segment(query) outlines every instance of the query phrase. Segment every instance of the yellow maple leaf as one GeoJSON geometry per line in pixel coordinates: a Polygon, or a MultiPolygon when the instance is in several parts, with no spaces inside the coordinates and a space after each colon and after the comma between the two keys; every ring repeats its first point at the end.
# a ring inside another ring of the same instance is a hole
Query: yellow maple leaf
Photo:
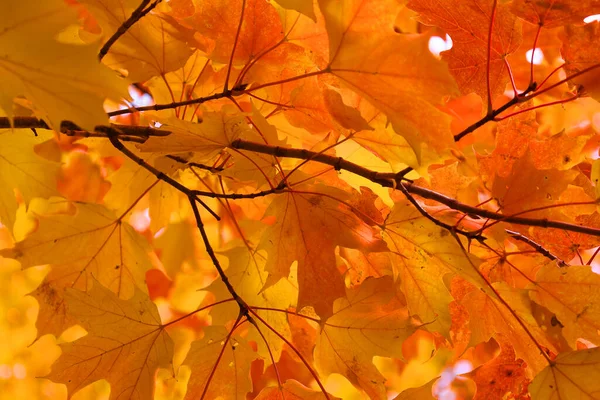
{"type": "Polygon", "coordinates": [[[559,351],[546,337],[543,330],[532,315],[532,306],[525,290],[511,288],[504,282],[493,283],[496,290],[505,303],[499,301],[488,296],[479,290],[474,290],[468,293],[461,301],[470,313],[471,345],[487,341],[499,333],[512,339],[513,346],[517,357],[526,361],[529,368],[529,372],[534,374],[540,371],[547,365],[547,361],[540,353],[540,349],[536,346],[536,342],[555,352],[559,351]],[[533,341],[532,336],[537,341],[533,341]]]}
{"type": "Polygon", "coordinates": [[[363,389],[371,399],[386,399],[385,379],[373,364],[372,360],[374,356],[403,358],[402,351],[402,342],[412,334],[420,325],[418,320],[411,318],[405,305],[394,295],[392,277],[366,279],[361,286],[355,289],[348,289],[346,296],[335,300],[333,314],[324,322],[315,349],[315,361],[318,371],[322,374],[338,373],[347,377],[352,384],[363,389]]]}
{"type": "Polygon", "coordinates": [[[173,118],[163,121],[165,130],[170,130],[171,134],[165,137],[152,137],[139,147],[144,152],[155,152],[166,153],[187,152],[191,151],[195,153],[195,161],[201,162],[209,160],[230,144],[246,131],[251,129],[246,120],[245,115],[238,113],[232,114],[225,111],[219,112],[208,112],[203,114],[203,120],[199,123],[193,123],[173,118]]]}
{"type": "Polygon", "coordinates": [[[106,379],[111,385],[111,399],[152,399],[155,371],[157,367],[167,367],[172,365],[173,351],[173,342],[162,325],[156,306],[145,294],[137,289],[132,299],[122,300],[116,297],[114,293],[101,285],[98,281],[94,281],[92,288],[87,292],[67,288],[65,296],[68,310],[87,331],[87,335],[71,343],[61,344],[63,353],[53,366],[49,379],[66,384],[70,394],[99,379],[106,379]]]}
{"type": "MultiPolygon", "coordinates": [[[[151,77],[167,73],[183,66],[192,52],[190,46],[193,42],[193,31],[186,29],[173,18],[155,10],[150,12],[128,29],[110,49],[104,61],[113,68],[125,68],[128,72],[128,78],[135,82],[145,81],[151,77]]],[[[141,1],[135,0],[81,0],[80,3],[85,4],[97,21],[102,29],[102,34],[105,41],[115,33],[139,5],[141,1]]]]}
{"type": "Polygon", "coordinates": [[[15,244],[15,248],[2,250],[0,254],[20,261],[23,268],[44,264],[51,264],[52,268],[45,281],[33,294],[39,301],[41,310],[37,325],[40,333],[51,333],[58,334],[75,323],[73,317],[65,311],[64,288],[73,287],[83,290],[89,287],[92,277],[115,292],[121,298],[130,298],[134,293],[135,287],[146,292],[145,273],[152,266],[148,242],[130,226],[101,205],[89,204],[80,204],[76,206],[61,199],[54,198],[48,201],[36,199],[30,205],[29,212],[39,220],[39,227],[25,239],[15,244]],[[47,211],[49,207],[56,207],[51,213],[47,211]]]}
{"type": "Polygon", "coordinates": [[[600,399],[600,381],[597,376],[600,376],[600,348],[593,348],[584,350],[568,352],[560,354],[551,365],[538,374],[529,387],[532,400],[579,399],[600,399]]]}
{"type": "Polygon", "coordinates": [[[582,338],[595,342],[600,340],[598,332],[600,328],[600,276],[592,271],[591,266],[571,266],[567,268],[560,268],[554,263],[549,263],[540,269],[536,276],[535,282],[530,285],[530,296],[532,300],[553,312],[564,327],[562,332],[571,346],[575,346],[577,339],[582,338]]]}
{"type": "Polygon", "coordinates": [[[478,261],[475,257],[465,254],[453,236],[446,230],[437,226],[418,212],[407,199],[395,204],[385,223],[384,237],[392,253],[390,256],[394,267],[400,277],[400,290],[404,293],[410,312],[419,316],[423,322],[427,322],[426,329],[448,335],[450,324],[450,316],[447,304],[453,300],[442,278],[448,273],[455,273],[482,288],[487,290],[487,285],[475,269],[478,261]]]}
{"type": "Polygon", "coordinates": [[[298,308],[311,305],[321,317],[330,316],[333,302],[344,294],[343,278],[337,268],[334,250],[337,245],[360,249],[365,252],[386,250],[385,244],[379,237],[377,231],[359,218],[347,204],[352,196],[342,190],[322,185],[297,185],[293,190],[274,199],[264,216],[275,216],[276,222],[263,233],[258,249],[267,251],[268,256],[265,268],[269,274],[267,285],[272,285],[281,279],[288,277],[292,263],[298,261],[298,281],[299,289],[298,308]]]}
{"type": "Polygon", "coordinates": [[[200,340],[193,342],[190,350],[183,364],[190,366],[192,370],[185,399],[187,400],[200,398],[220,400],[233,399],[244,399],[252,387],[250,379],[250,363],[256,358],[256,354],[244,339],[236,336],[230,338],[230,333],[222,326],[211,326],[204,329],[204,337],[200,340]]]}
{"type": "Polygon", "coordinates": [[[33,147],[43,142],[53,136],[47,131],[39,129],[37,138],[30,130],[19,129],[11,131],[4,131],[0,136],[0,187],[0,222],[12,228],[15,221],[18,204],[15,195],[15,189],[19,192],[25,202],[29,202],[35,197],[47,197],[58,195],[56,184],[59,167],[58,163],[51,162],[35,154],[33,147]]]}
{"type": "Polygon", "coordinates": [[[49,0],[41,2],[34,0],[0,2],[0,14],[2,18],[0,25],[0,79],[2,86],[0,93],[0,107],[11,117],[13,113],[13,98],[23,96],[33,103],[34,110],[49,121],[53,128],[59,129],[61,121],[69,120],[88,130],[92,130],[97,125],[107,124],[108,120],[102,106],[106,97],[116,100],[128,97],[126,81],[120,78],[113,71],[99,63],[96,45],[77,45],[60,43],[54,39],[56,35],[70,24],[78,22],[74,11],[62,0],[49,0]]]}
{"type": "MultiPolygon", "coordinates": [[[[297,295],[297,290],[289,281],[282,279],[274,285],[263,289],[268,278],[264,268],[266,260],[264,255],[245,247],[235,247],[223,253],[229,258],[229,265],[226,271],[229,281],[239,296],[243,298],[250,307],[261,307],[279,310],[285,310],[296,305],[297,295]]],[[[286,314],[275,310],[259,310],[254,311],[281,335],[290,340],[290,330],[286,314]]],[[[237,303],[231,302],[219,306],[212,314],[214,324],[225,324],[238,316],[239,310],[237,303]]],[[[272,330],[263,328],[262,332],[267,341],[274,358],[278,361],[284,344],[272,330]]],[[[220,279],[205,289],[214,294],[217,301],[231,298],[231,294],[220,279]]],[[[257,343],[259,354],[265,358],[269,357],[269,352],[264,342],[256,330],[252,329],[249,337],[257,343]]]]}
{"type": "Polygon", "coordinates": [[[263,389],[255,399],[256,400],[340,400],[340,399],[329,394],[327,398],[323,392],[310,389],[304,386],[300,383],[291,379],[285,382],[281,387],[267,387],[263,389]]]}

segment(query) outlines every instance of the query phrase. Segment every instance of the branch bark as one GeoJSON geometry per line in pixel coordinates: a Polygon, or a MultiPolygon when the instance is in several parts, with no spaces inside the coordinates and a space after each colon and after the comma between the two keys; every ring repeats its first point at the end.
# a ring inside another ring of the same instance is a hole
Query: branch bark
{"type": "Polygon", "coordinates": [[[452,209],[484,218],[522,225],[535,226],[546,228],[554,228],[596,236],[600,236],[600,229],[573,224],[554,220],[505,215],[465,204],[437,192],[421,187],[409,182],[403,182],[400,173],[384,173],[373,171],[339,157],[335,157],[303,149],[286,148],[236,139],[230,146],[240,150],[245,150],[282,157],[301,159],[307,159],[329,165],[337,169],[344,170],[354,173],[382,186],[396,189],[400,184],[410,193],[428,199],[436,201],[447,206],[452,209]]]}

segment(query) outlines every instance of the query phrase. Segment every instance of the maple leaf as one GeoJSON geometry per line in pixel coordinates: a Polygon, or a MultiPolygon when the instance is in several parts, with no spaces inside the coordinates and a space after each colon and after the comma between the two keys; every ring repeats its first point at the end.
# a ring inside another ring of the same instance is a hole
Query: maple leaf
{"type": "Polygon", "coordinates": [[[561,354],[554,360],[553,364],[545,368],[533,381],[530,386],[530,391],[533,399],[574,398],[588,398],[593,399],[598,397],[597,395],[600,390],[600,384],[597,378],[597,374],[600,367],[600,349],[594,348],[592,349],[568,352],[561,354]]]}
{"type": "Polygon", "coordinates": [[[50,137],[49,133],[41,132],[39,137],[33,136],[30,132],[23,130],[0,133],[0,180],[2,184],[0,188],[0,222],[12,227],[15,221],[18,204],[15,189],[26,203],[37,197],[47,197],[58,195],[58,190],[56,186],[56,181],[60,166],[35,154],[34,147],[50,137]]]}
{"type": "Polygon", "coordinates": [[[258,400],[323,400],[327,399],[334,400],[339,400],[339,398],[330,395],[327,397],[321,392],[312,390],[293,380],[288,380],[280,387],[268,387],[262,390],[255,399],[258,400]]]}
{"type": "Polygon", "coordinates": [[[504,91],[509,81],[508,71],[505,62],[506,57],[517,49],[521,43],[521,23],[510,11],[510,4],[498,1],[490,45],[491,54],[489,74],[486,68],[487,62],[489,27],[494,2],[490,0],[471,0],[458,3],[450,0],[410,0],[407,6],[419,13],[419,20],[425,24],[438,26],[448,33],[452,37],[453,45],[452,49],[442,52],[442,58],[447,61],[451,72],[456,79],[462,93],[467,94],[473,91],[484,99],[488,98],[487,78],[489,75],[491,102],[504,91]]]}
{"type": "Polygon", "coordinates": [[[54,199],[49,201],[36,201],[31,203],[29,212],[39,219],[39,227],[23,240],[15,244],[14,248],[2,250],[1,254],[19,260],[24,268],[45,264],[52,264],[52,269],[45,281],[33,294],[40,303],[41,311],[37,326],[40,332],[58,334],[75,323],[73,316],[67,311],[64,296],[64,289],[70,287],[84,290],[90,285],[92,277],[115,292],[121,298],[128,298],[133,295],[136,287],[145,292],[144,274],[151,266],[148,242],[130,226],[101,205],[85,204],[75,206],[61,199],[54,199]]]}
{"type": "Polygon", "coordinates": [[[566,26],[563,38],[563,45],[561,49],[561,54],[565,61],[565,69],[570,75],[583,71],[588,68],[595,68],[588,73],[573,79],[573,83],[581,86],[580,92],[589,94],[596,100],[600,100],[600,89],[598,86],[598,69],[594,67],[600,63],[600,52],[597,47],[598,41],[598,33],[600,29],[600,22],[594,22],[583,26],[572,25],[566,26]]]}
{"type": "Polygon", "coordinates": [[[199,162],[208,161],[229,145],[244,132],[250,129],[244,115],[219,112],[217,113],[204,113],[202,121],[198,123],[187,122],[175,118],[163,120],[164,128],[170,130],[171,134],[165,138],[161,139],[154,137],[146,141],[140,148],[143,152],[179,153],[193,151],[199,162]]]}
{"type": "Polygon", "coordinates": [[[190,366],[192,370],[185,399],[201,398],[220,399],[243,399],[251,388],[249,373],[250,362],[256,358],[256,354],[245,340],[239,337],[233,337],[223,326],[213,326],[205,328],[204,337],[200,340],[194,342],[183,364],[190,366]]]}
{"type": "Polygon", "coordinates": [[[525,371],[525,363],[521,360],[515,359],[515,353],[511,345],[509,338],[504,338],[500,336],[500,353],[493,360],[464,375],[474,380],[477,384],[477,392],[474,399],[488,399],[501,397],[506,393],[510,392],[515,394],[520,392],[519,387],[527,382],[525,371]]]}
{"type": "MultiPolygon", "coordinates": [[[[575,171],[561,171],[554,169],[541,170],[534,167],[530,154],[526,153],[514,163],[511,174],[505,177],[496,177],[493,182],[492,193],[499,202],[505,214],[516,213],[534,208],[541,208],[557,203],[560,195],[575,178],[577,174],[575,171]]],[[[527,214],[530,215],[547,215],[549,211],[544,209],[527,214]]]]}
{"type": "Polygon", "coordinates": [[[392,292],[393,281],[389,276],[376,279],[367,279],[359,288],[347,290],[347,295],[335,301],[333,313],[322,325],[322,331],[317,341],[315,352],[315,359],[318,370],[323,374],[340,373],[347,377],[352,384],[363,389],[373,399],[386,399],[386,393],[384,385],[385,379],[372,363],[373,356],[395,357],[402,358],[401,343],[420,326],[418,320],[412,319],[403,303],[392,292]]]}
{"type": "Polygon", "coordinates": [[[527,151],[530,140],[535,136],[538,130],[538,125],[535,119],[536,115],[534,111],[528,111],[520,114],[506,121],[501,121],[498,125],[495,142],[495,146],[491,154],[480,157],[481,167],[483,174],[493,177],[494,174],[500,177],[507,177],[511,172],[515,163],[524,156],[527,151]]]}
{"type": "Polygon", "coordinates": [[[401,35],[394,34],[390,10],[395,2],[378,3],[362,0],[353,1],[341,8],[334,2],[322,0],[320,4],[325,17],[330,44],[330,63],[327,70],[362,95],[388,116],[396,132],[404,137],[410,144],[419,160],[423,151],[422,144],[439,153],[443,152],[454,144],[449,128],[449,118],[435,107],[444,97],[455,93],[455,84],[447,72],[446,66],[434,58],[427,50],[427,38],[423,36],[401,35]]]}
{"type": "Polygon", "coordinates": [[[411,313],[418,316],[426,323],[425,328],[447,335],[450,327],[450,316],[447,305],[452,299],[443,279],[445,274],[454,273],[465,278],[483,288],[487,286],[475,269],[478,262],[474,257],[465,254],[454,238],[449,232],[437,226],[412,207],[408,200],[397,202],[385,222],[384,237],[390,249],[390,257],[394,268],[400,276],[400,289],[406,298],[407,306],[411,313]]]}
{"type": "Polygon", "coordinates": [[[536,276],[536,281],[531,285],[530,296],[537,304],[542,304],[555,314],[557,319],[564,325],[563,334],[571,346],[574,346],[577,339],[582,337],[595,342],[599,339],[598,331],[600,324],[600,310],[595,299],[598,295],[596,286],[600,284],[600,277],[592,271],[589,266],[572,266],[565,270],[549,263],[541,269],[536,276]]]}
{"type": "Polygon", "coordinates": [[[517,357],[525,360],[530,370],[536,373],[542,370],[547,364],[539,349],[535,344],[540,343],[554,351],[558,350],[546,339],[543,331],[532,315],[531,304],[526,291],[509,288],[504,282],[492,284],[506,304],[487,296],[479,290],[473,290],[463,297],[461,302],[466,308],[471,316],[469,324],[471,331],[471,344],[485,342],[496,335],[501,334],[506,337],[521,338],[512,342],[517,357]],[[526,336],[523,326],[527,326],[527,331],[530,336],[526,336]],[[533,337],[537,342],[533,342],[533,337]]]}
{"type": "Polygon", "coordinates": [[[330,315],[334,300],[344,294],[343,279],[336,266],[334,252],[336,245],[360,249],[365,252],[385,250],[385,245],[375,230],[363,222],[346,203],[351,197],[342,190],[322,185],[302,185],[276,198],[266,211],[265,216],[274,216],[276,222],[266,230],[261,239],[258,249],[267,251],[268,256],[265,268],[269,275],[265,286],[269,286],[289,276],[291,263],[298,261],[298,283],[299,287],[298,308],[311,305],[322,318],[330,315]],[[276,237],[285,237],[286,241],[280,241],[276,237]]]}
{"type": "Polygon", "coordinates": [[[172,364],[173,350],[173,342],[164,329],[157,308],[144,293],[138,290],[130,300],[119,300],[113,292],[104,287],[96,280],[89,291],[83,292],[73,289],[67,289],[65,297],[69,311],[88,332],[86,336],[71,343],[61,344],[63,353],[54,365],[51,374],[47,377],[53,381],[65,383],[70,394],[99,379],[106,379],[111,385],[111,399],[150,398],[153,392],[154,374],[157,367],[167,367],[172,364]]]}
{"type": "Polygon", "coordinates": [[[548,29],[554,28],[558,26],[581,22],[586,17],[600,12],[600,5],[597,1],[591,0],[584,0],[575,2],[567,0],[535,1],[533,0],[517,0],[512,3],[512,11],[517,15],[527,21],[548,29]]]}
{"type": "MultiPolygon", "coordinates": [[[[243,297],[250,306],[269,309],[263,310],[258,309],[254,311],[281,335],[286,338],[290,338],[290,331],[285,313],[276,311],[296,306],[297,291],[291,283],[284,279],[271,286],[264,288],[268,278],[264,268],[266,259],[264,255],[245,247],[235,247],[224,253],[229,258],[229,266],[226,270],[229,281],[239,295],[243,297]]],[[[279,359],[284,344],[272,330],[267,329],[260,335],[256,330],[252,330],[249,337],[256,341],[261,355],[266,358],[271,353],[275,359],[279,359]],[[266,338],[266,343],[262,340],[261,335],[266,338]]],[[[235,319],[239,313],[239,308],[237,304],[232,303],[221,305],[212,317],[215,324],[224,324],[235,319]]],[[[231,294],[219,279],[206,289],[214,294],[217,302],[231,298],[231,294]]]]}
{"type": "Polygon", "coordinates": [[[9,116],[13,116],[13,99],[19,96],[24,96],[33,103],[36,112],[48,119],[53,128],[58,130],[62,120],[71,120],[86,129],[92,129],[97,125],[107,124],[107,117],[101,106],[106,97],[116,100],[128,97],[126,82],[98,61],[96,45],[79,45],[60,43],[54,38],[60,31],[76,21],[74,11],[61,0],[49,0],[41,4],[34,0],[25,0],[17,2],[3,2],[0,8],[0,14],[4,15],[0,30],[0,78],[3,82],[0,106],[9,116]]]}
{"type": "MultiPolygon", "coordinates": [[[[111,48],[107,56],[104,60],[107,65],[115,69],[121,68],[127,70],[129,78],[135,82],[144,81],[153,76],[165,74],[182,66],[193,52],[187,44],[193,43],[193,31],[186,29],[173,18],[163,13],[152,11],[145,15],[142,19],[128,29],[111,48]]],[[[136,0],[83,0],[79,2],[85,5],[96,20],[102,30],[103,38],[107,40],[113,35],[138,7],[140,2],[136,0]]]]}
{"type": "Polygon", "coordinates": [[[195,0],[196,13],[187,20],[201,34],[210,40],[212,50],[209,56],[212,60],[222,64],[230,63],[230,56],[234,65],[239,65],[259,55],[283,38],[283,32],[280,19],[274,6],[267,2],[259,0],[249,0],[244,2],[243,11],[240,3],[233,5],[228,1],[220,0],[195,0]],[[239,27],[239,33],[235,34],[239,27]],[[244,18],[240,19],[243,13],[244,18]],[[235,45],[235,52],[232,51],[235,45]],[[219,21],[218,25],[214,21],[219,21]]]}

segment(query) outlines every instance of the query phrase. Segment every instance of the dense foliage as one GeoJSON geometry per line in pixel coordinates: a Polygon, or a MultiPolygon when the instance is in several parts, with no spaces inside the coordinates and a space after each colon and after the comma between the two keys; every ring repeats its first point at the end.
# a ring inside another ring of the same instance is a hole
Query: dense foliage
{"type": "Polygon", "coordinates": [[[600,13],[600,1],[592,0],[176,0],[9,0],[0,2],[0,294],[1,323],[0,398],[157,399],[501,399],[600,398],[600,277],[596,257],[600,244],[599,182],[600,176],[600,26],[593,16],[600,13]]]}

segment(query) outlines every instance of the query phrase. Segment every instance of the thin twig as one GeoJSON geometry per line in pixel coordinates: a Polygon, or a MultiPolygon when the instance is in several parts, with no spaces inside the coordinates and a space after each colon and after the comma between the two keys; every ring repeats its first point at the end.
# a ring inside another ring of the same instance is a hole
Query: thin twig
{"type": "Polygon", "coordinates": [[[222,167],[216,166],[214,167],[207,165],[195,162],[188,162],[185,158],[174,155],[167,155],[166,157],[180,163],[185,164],[190,167],[194,167],[200,169],[207,170],[211,172],[219,172],[224,170],[224,168],[222,167]]]}
{"type": "Polygon", "coordinates": [[[556,261],[561,268],[569,265],[557,256],[553,254],[548,250],[530,238],[523,235],[518,232],[506,229],[505,231],[513,238],[520,241],[525,243],[532,247],[539,253],[551,260],[556,261]]]}
{"type": "Polygon", "coordinates": [[[460,229],[455,226],[452,226],[437,219],[427,212],[408,191],[404,185],[400,184],[397,187],[413,205],[421,215],[431,221],[436,225],[442,227],[442,228],[452,232],[455,232],[464,236],[469,239],[475,239],[479,241],[485,240],[481,233],[477,231],[473,232],[465,231],[460,229]]]}
{"type": "Polygon", "coordinates": [[[217,258],[206,231],[196,203],[198,199],[192,195],[188,197],[193,211],[197,226],[201,235],[207,254],[208,254],[220,277],[229,292],[238,304],[240,308],[240,312],[238,319],[245,315],[249,319],[249,307],[237,293],[230,282],[221,265],[217,258]]]}
{"type": "Polygon", "coordinates": [[[100,61],[107,54],[111,46],[123,35],[138,21],[154,8],[162,1],[160,0],[156,0],[150,4],[150,0],[143,0],[140,4],[133,12],[129,18],[125,21],[122,24],[118,29],[108,40],[103,46],[99,52],[98,56],[100,61]]]}
{"type": "Polygon", "coordinates": [[[133,161],[154,175],[159,179],[165,182],[177,190],[189,197],[193,198],[201,204],[215,219],[220,220],[220,217],[205,203],[194,195],[191,190],[146,162],[135,154],[119,141],[117,134],[117,133],[109,136],[109,140],[114,147],[133,161]]]}
{"type": "Polygon", "coordinates": [[[455,142],[460,140],[467,135],[473,132],[480,127],[493,120],[500,114],[508,109],[514,105],[521,103],[526,95],[535,89],[536,85],[533,83],[522,93],[519,96],[516,92],[514,97],[506,103],[497,109],[489,113],[478,121],[474,123],[455,136],[454,137],[455,142]]]}
{"type": "Polygon", "coordinates": [[[144,111],[158,111],[168,109],[173,109],[179,107],[195,104],[200,104],[209,101],[238,95],[240,93],[235,88],[227,91],[207,96],[183,101],[164,104],[158,104],[141,107],[130,107],[125,109],[109,112],[106,114],[110,117],[144,111]]]}

